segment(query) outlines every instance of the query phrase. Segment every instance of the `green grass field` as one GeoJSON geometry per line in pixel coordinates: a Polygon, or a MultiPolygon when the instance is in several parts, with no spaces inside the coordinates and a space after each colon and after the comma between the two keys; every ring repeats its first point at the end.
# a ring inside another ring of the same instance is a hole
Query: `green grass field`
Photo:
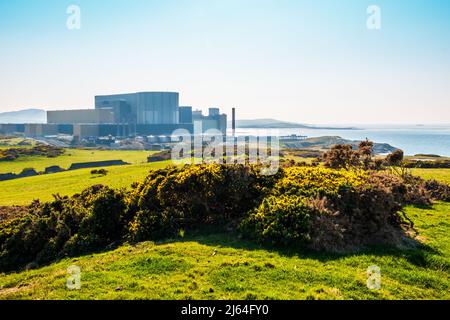
{"type": "Polygon", "coordinates": [[[39,156],[21,157],[14,161],[0,162],[0,173],[20,173],[25,168],[33,168],[38,171],[44,171],[46,167],[57,165],[64,169],[69,168],[72,163],[88,162],[93,161],[116,160],[122,160],[132,164],[141,164],[147,162],[147,157],[153,152],[149,151],[133,151],[111,150],[93,150],[71,149],[66,149],[66,153],[61,156],[55,158],[51,158],[39,156]]]}
{"type": "Polygon", "coordinates": [[[184,239],[176,239],[160,243],[145,242],[134,246],[125,246],[113,251],[64,260],[40,269],[5,275],[0,275],[0,299],[441,299],[450,300],[450,215],[450,204],[438,204],[429,209],[408,208],[407,212],[415,222],[424,245],[408,249],[378,248],[352,254],[325,254],[296,251],[285,251],[263,248],[230,235],[221,234],[203,235],[186,235],[184,239]],[[81,290],[70,291],[66,288],[67,268],[70,264],[81,268],[81,290]],[[377,265],[381,270],[381,290],[371,290],[367,288],[367,267],[377,265]]]}
{"type": "Polygon", "coordinates": [[[421,177],[428,180],[430,179],[434,179],[442,182],[450,184],[450,169],[412,169],[412,173],[421,177]]]}
{"type": "Polygon", "coordinates": [[[104,176],[94,175],[90,175],[91,169],[83,169],[47,175],[43,175],[0,182],[0,206],[19,205],[28,205],[35,199],[39,199],[43,201],[47,201],[53,199],[53,194],[68,195],[72,195],[79,192],[92,185],[99,184],[103,184],[118,188],[123,187],[127,188],[134,182],[143,179],[151,169],[156,169],[166,167],[169,162],[147,163],[147,157],[153,152],[149,151],[111,151],[71,149],[67,149],[64,155],[55,158],[51,158],[39,156],[27,157],[21,157],[15,161],[5,162],[0,162],[0,173],[12,172],[17,173],[21,172],[25,168],[33,168],[39,171],[43,171],[47,166],[57,165],[66,169],[73,163],[109,160],[122,160],[132,165],[107,167],[108,175],[104,176]]]}
{"type": "Polygon", "coordinates": [[[107,167],[108,172],[107,176],[93,175],[90,173],[92,169],[84,169],[69,171],[53,174],[43,175],[0,182],[0,206],[27,205],[37,198],[43,201],[53,200],[53,194],[68,195],[72,195],[82,191],[88,187],[97,184],[102,184],[117,188],[129,188],[133,182],[143,180],[150,170],[162,168],[166,167],[170,161],[159,162],[131,165],[107,167]]]}

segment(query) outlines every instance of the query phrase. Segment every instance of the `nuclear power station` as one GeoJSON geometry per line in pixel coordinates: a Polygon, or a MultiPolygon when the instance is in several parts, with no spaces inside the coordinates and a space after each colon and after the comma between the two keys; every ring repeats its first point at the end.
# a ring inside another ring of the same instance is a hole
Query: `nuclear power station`
{"type": "Polygon", "coordinates": [[[63,134],[72,135],[76,138],[111,136],[120,137],[156,135],[156,136],[171,135],[176,129],[184,129],[193,134],[194,122],[200,122],[203,132],[213,129],[219,130],[225,136],[227,131],[227,114],[221,114],[219,108],[209,108],[209,115],[203,115],[201,111],[196,111],[190,106],[179,106],[179,92],[138,92],[131,93],[95,96],[95,108],[89,109],[47,111],[47,124],[0,124],[0,132],[7,133],[21,132],[27,136],[34,137],[63,134]]]}

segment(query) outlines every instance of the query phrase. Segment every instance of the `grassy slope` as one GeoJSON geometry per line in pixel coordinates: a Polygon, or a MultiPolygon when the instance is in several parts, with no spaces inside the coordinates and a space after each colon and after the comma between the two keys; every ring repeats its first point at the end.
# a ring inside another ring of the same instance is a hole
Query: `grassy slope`
{"type": "Polygon", "coordinates": [[[169,161],[133,165],[107,167],[108,173],[106,176],[92,175],[90,173],[92,169],[83,169],[52,174],[18,179],[0,182],[0,205],[26,205],[31,203],[35,199],[46,201],[53,199],[53,194],[72,195],[83,190],[92,185],[99,184],[103,184],[118,188],[121,187],[129,187],[133,182],[142,180],[148,173],[152,169],[162,168],[168,165],[169,161]]]}
{"type": "MultiPolygon", "coordinates": [[[[410,207],[407,211],[420,233],[419,239],[426,245],[412,249],[377,248],[355,254],[337,255],[300,252],[283,252],[260,247],[252,243],[243,241],[230,235],[188,235],[184,238],[160,243],[142,243],[136,246],[124,246],[114,251],[64,260],[41,269],[0,276],[0,299],[163,299],[244,299],[248,298],[267,299],[428,299],[450,299],[450,203],[440,203],[431,208],[423,209],[410,207]],[[65,286],[66,268],[74,263],[82,269],[82,289],[78,291],[68,291],[65,286]],[[380,266],[382,274],[382,289],[377,292],[366,288],[366,268],[372,265],[380,266]]],[[[416,171],[427,178],[436,178],[450,183],[449,170],[416,171]]]]}
{"type": "Polygon", "coordinates": [[[419,176],[423,177],[425,179],[435,179],[450,184],[450,169],[412,169],[412,173],[419,176]]]}
{"type": "Polygon", "coordinates": [[[73,163],[109,160],[122,160],[132,164],[139,164],[147,162],[147,156],[152,152],[148,151],[138,151],[96,150],[67,149],[64,155],[54,158],[50,158],[38,156],[22,157],[14,161],[8,162],[0,162],[0,173],[9,173],[7,172],[20,173],[25,168],[33,168],[39,171],[44,171],[45,167],[56,165],[66,169],[73,163]]]}
{"type": "Polygon", "coordinates": [[[64,155],[54,158],[50,158],[38,156],[28,157],[23,157],[11,162],[0,162],[0,173],[11,172],[20,172],[25,168],[34,168],[39,171],[44,170],[47,166],[56,165],[67,169],[72,163],[109,160],[122,160],[131,164],[130,166],[120,166],[108,167],[109,174],[106,176],[94,176],[90,174],[91,169],[84,169],[65,172],[55,174],[38,176],[5,181],[0,181],[0,205],[6,206],[11,205],[28,205],[35,199],[39,199],[43,201],[51,200],[53,194],[72,195],[94,184],[105,184],[114,187],[128,187],[134,182],[143,179],[151,169],[160,168],[165,167],[169,162],[147,163],[147,156],[153,152],[149,151],[112,151],[67,149],[64,155]]]}
{"type": "Polygon", "coordinates": [[[450,204],[438,204],[433,209],[423,210],[409,207],[408,213],[415,221],[422,237],[429,247],[406,250],[379,248],[356,254],[342,255],[331,255],[301,252],[282,252],[262,248],[229,235],[220,234],[189,237],[157,244],[148,242],[133,246],[124,246],[114,251],[65,260],[43,268],[16,274],[0,275],[0,299],[21,298],[48,299],[259,299],[450,299],[450,281],[449,277],[450,259],[449,235],[450,221],[450,204]],[[78,265],[82,272],[82,288],[78,291],[70,291],[65,288],[66,270],[69,265],[78,265]],[[380,266],[382,274],[382,289],[378,291],[369,290],[366,286],[366,269],[372,265],[380,266]]]}

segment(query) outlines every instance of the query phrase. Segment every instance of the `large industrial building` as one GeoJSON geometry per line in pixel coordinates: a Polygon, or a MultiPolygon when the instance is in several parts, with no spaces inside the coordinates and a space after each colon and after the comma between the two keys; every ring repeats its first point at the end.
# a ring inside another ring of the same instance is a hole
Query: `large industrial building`
{"type": "Polygon", "coordinates": [[[173,92],[139,92],[141,93],[120,94],[95,97],[95,108],[98,109],[111,108],[115,103],[122,102],[130,107],[131,116],[135,119],[136,124],[179,124],[179,93],[173,92]]]}
{"type": "Polygon", "coordinates": [[[177,129],[185,129],[193,134],[193,122],[197,121],[202,123],[203,132],[212,129],[220,130],[225,136],[227,129],[227,116],[220,113],[219,108],[210,108],[208,116],[202,115],[201,111],[192,111],[192,107],[185,106],[179,107],[179,92],[139,92],[133,93],[95,96],[95,109],[47,111],[47,124],[0,125],[0,132],[7,133],[21,132],[28,136],[35,137],[62,134],[72,135],[76,138],[97,137],[108,136],[125,137],[141,135],[170,135],[177,129]]]}
{"type": "Polygon", "coordinates": [[[88,123],[107,124],[115,123],[115,115],[113,109],[82,109],[78,110],[49,111],[47,111],[47,124],[84,124],[88,123]]]}
{"type": "Polygon", "coordinates": [[[204,133],[211,129],[216,129],[222,132],[223,135],[226,135],[227,127],[227,116],[224,114],[220,114],[219,108],[209,108],[209,112],[208,116],[204,116],[200,110],[195,110],[197,111],[192,112],[192,122],[201,122],[202,126],[202,131],[204,133]]]}

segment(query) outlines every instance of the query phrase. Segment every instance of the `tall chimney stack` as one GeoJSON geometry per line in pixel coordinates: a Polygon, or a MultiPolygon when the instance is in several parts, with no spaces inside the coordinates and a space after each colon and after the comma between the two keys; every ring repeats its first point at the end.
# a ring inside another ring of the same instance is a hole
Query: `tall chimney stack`
{"type": "Polygon", "coordinates": [[[236,125],[236,108],[232,108],[232,133],[233,137],[235,137],[236,125]]]}

